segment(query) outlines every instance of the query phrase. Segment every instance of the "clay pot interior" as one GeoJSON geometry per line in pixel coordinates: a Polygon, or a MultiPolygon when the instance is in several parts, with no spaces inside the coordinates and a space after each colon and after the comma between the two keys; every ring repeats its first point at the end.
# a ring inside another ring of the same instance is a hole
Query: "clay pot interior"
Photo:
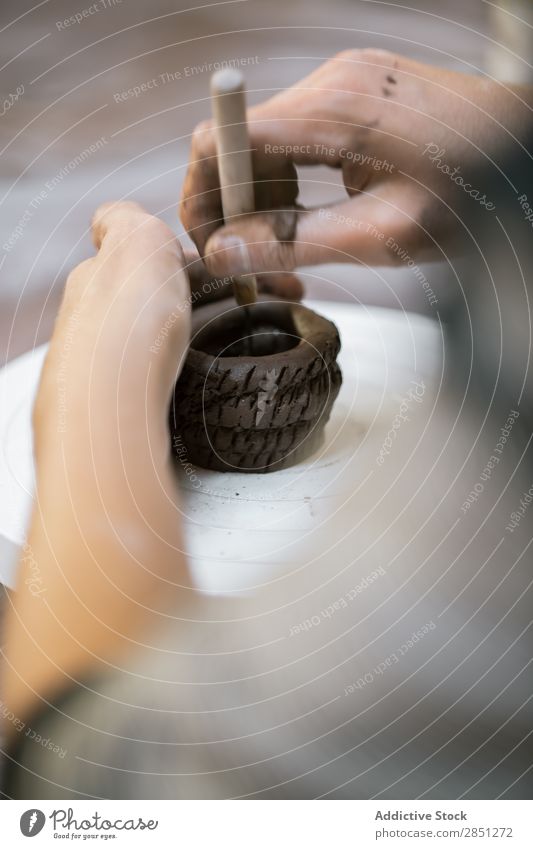
{"type": "Polygon", "coordinates": [[[289,305],[277,303],[258,303],[245,307],[232,308],[214,319],[196,334],[193,341],[194,348],[214,357],[256,357],[269,356],[290,350],[299,344],[300,339],[289,305]]]}

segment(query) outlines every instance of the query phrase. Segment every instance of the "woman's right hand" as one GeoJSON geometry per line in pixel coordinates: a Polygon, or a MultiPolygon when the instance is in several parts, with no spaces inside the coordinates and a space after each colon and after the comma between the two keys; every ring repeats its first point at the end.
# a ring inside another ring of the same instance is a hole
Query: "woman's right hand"
{"type": "Polygon", "coordinates": [[[255,176],[256,214],[223,224],[213,125],[210,121],[200,124],[194,132],[191,159],[181,200],[180,217],[213,275],[290,271],[299,266],[331,262],[361,262],[371,264],[398,264],[406,254],[420,259],[433,254],[454,220],[446,205],[468,201],[465,188],[457,185],[459,176],[482,198],[484,189],[469,184],[487,155],[491,157],[498,146],[508,143],[528,110],[521,98],[528,90],[512,89],[490,79],[436,68],[379,49],[349,50],[332,58],[303,80],[247,112],[255,176]],[[295,165],[319,165],[341,168],[348,198],[337,205],[306,210],[297,205],[298,185],[295,165]]]}

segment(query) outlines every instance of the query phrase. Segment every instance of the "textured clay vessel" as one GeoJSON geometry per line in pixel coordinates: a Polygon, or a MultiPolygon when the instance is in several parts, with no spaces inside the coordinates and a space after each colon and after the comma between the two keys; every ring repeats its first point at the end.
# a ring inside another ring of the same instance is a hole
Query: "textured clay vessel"
{"type": "Polygon", "coordinates": [[[170,414],[170,426],[174,451],[181,460],[203,468],[230,471],[261,473],[278,470],[295,464],[315,452],[323,440],[323,431],[343,379],[336,360],[341,345],[335,324],[302,305],[280,301],[261,300],[246,310],[231,300],[203,305],[193,311],[191,345],[176,388],[170,414]]]}

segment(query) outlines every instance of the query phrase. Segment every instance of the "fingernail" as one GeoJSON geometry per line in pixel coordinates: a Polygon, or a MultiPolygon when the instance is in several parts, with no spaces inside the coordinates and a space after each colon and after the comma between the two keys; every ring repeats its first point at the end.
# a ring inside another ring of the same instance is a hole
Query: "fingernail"
{"type": "Polygon", "coordinates": [[[247,244],[240,237],[233,235],[222,236],[215,233],[208,241],[206,247],[206,260],[210,260],[217,268],[223,267],[223,272],[234,276],[252,274],[252,266],[247,244]]]}

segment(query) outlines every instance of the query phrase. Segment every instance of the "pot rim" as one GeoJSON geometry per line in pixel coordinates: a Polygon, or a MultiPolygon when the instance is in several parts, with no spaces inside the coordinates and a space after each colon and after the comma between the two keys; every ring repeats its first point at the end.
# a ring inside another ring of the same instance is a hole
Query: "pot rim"
{"type": "MultiPolygon", "coordinates": [[[[253,307],[284,307],[289,310],[299,338],[298,343],[289,349],[272,354],[260,355],[246,355],[234,357],[215,356],[195,347],[192,340],[187,355],[199,366],[207,363],[211,369],[213,362],[225,368],[255,364],[267,367],[292,361],[296,358],[304,360],[314,359],[317,354],[324,358],[324,343],[330,340],[336,343],[333,359],[337,356],[340,345],[337,328],[334,323],[299,302],[262,296],[253,307]]],[[[191,339],[219,318],[224,313],[242,309],[236,302],[229,308],[222,300],[203,305],[194,312],[192,318],[191,339]]]]}

